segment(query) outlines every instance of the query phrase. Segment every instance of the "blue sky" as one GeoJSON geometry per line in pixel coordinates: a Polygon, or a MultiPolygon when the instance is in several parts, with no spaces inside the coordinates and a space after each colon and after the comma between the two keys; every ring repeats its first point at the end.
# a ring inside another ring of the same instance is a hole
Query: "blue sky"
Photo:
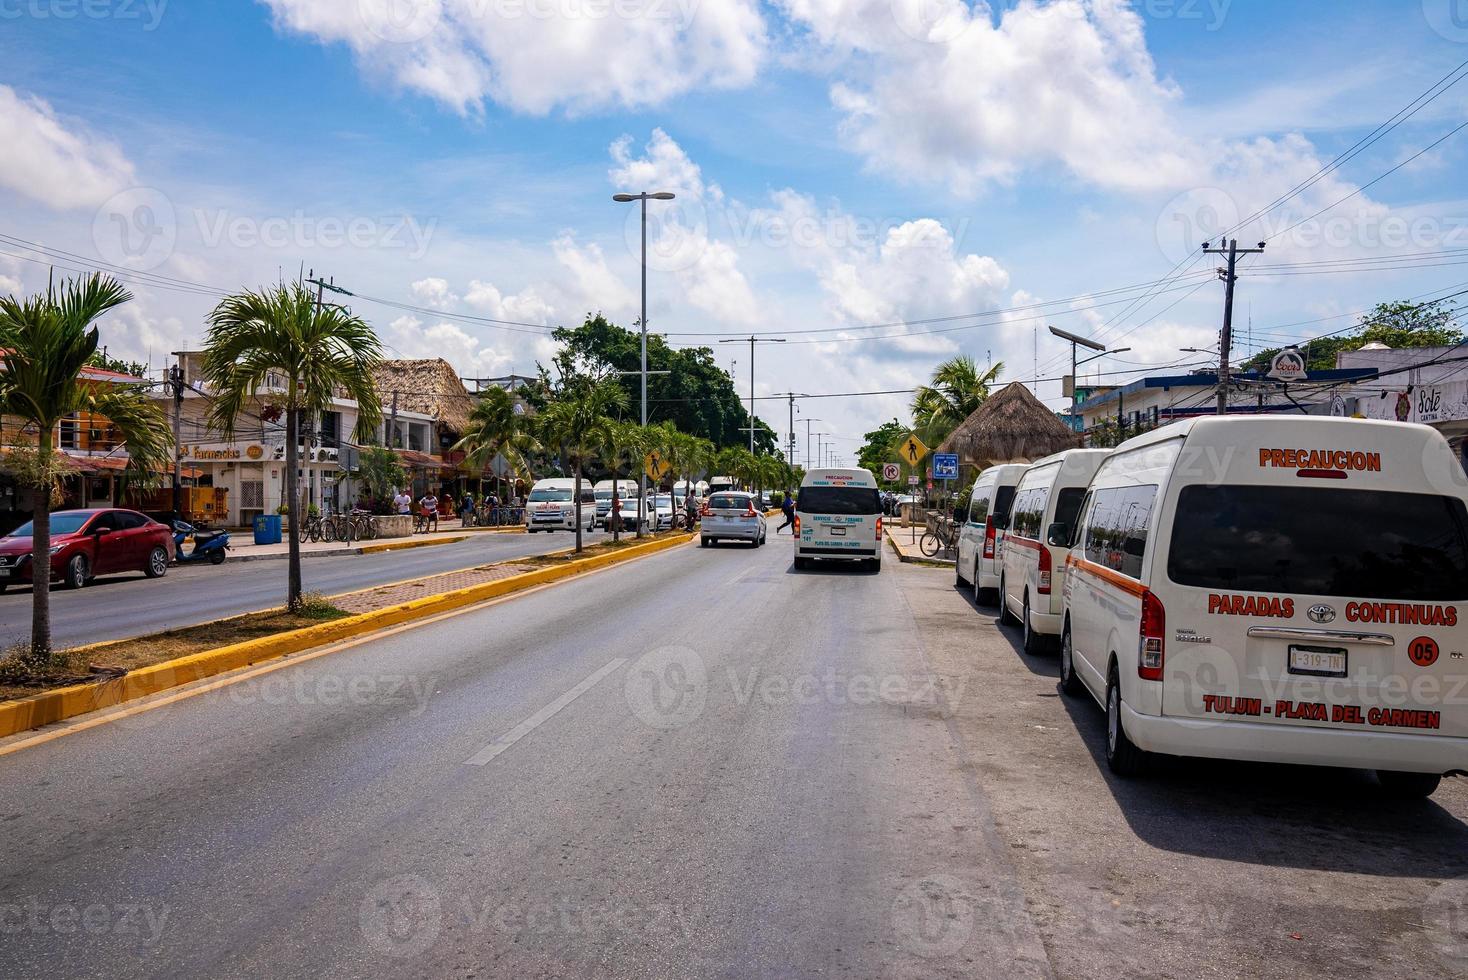
{"type": "MultiPolygon", "coordinates": [[[[103,329],[110,350],[162,364],[167,351],[198,343],[215,290],[258,286],[311,267],[372,300],[355,304],[401,356],[445,355],[467,376],[530,371],[550,350],[541,326],[575,322],[596,308],[629,325],[636,314],[635,226],[609,194],[646,185],[679,191],[677,209],[655,215],[651,326],[680,343],[711,343],[738,332],[781,332],[797,343],[760,355],[759,394],[909,388],[955,352],[1006,361],[1009,379],[1034,378],[1038,329],[1039,394],[1057,407],[1064,347],[1043,333],[1047,321],[1134,348],[1101,370],[1132,371],[1189,360],[1178,349],[1214,343],[1222,292],[1190,250],[1218,213],[1241,218],[1293,188],[1468,58],[1468,3],[1452,0],[1280,4],[1239,0],[995,2],[990,8],[954,0],[258,0],[0,0],[0,236],[0,291],[28,291],[44,284],[46,257],[14,241],[40,243],[63,268],[109,263],[127,270],[138,299],[103,329]],[[1110,296],[1021,312],[1003,311],[1157,280],[1178,263],[1196,277],[1134,309],[1110,296]]],[[[1468,247],[1462,134],[1303,227],[1279,237],[1239,293],[1259,343],[1341,328],[1377,301],[1444,292],[1468,274],[1427,253],[1468,247]],[[1401,265],[1305,266],[1265,276],[1267,265],[1395,257],[1401,265]]],[[[1459,125],[1468,102],[1467,85],[1453,88],[1341,168],[1238,233],[1250,243],[1334,203],[1459,125]]],[[[850,451],[876,422],[904,413],[902,396],[807,402],[850,451]]],[[[746,385],[747,352],[722,344],[717,355],[746,385]]],[[[764,402],[760,412],[783,431],[785,406],[764,402]]]]}

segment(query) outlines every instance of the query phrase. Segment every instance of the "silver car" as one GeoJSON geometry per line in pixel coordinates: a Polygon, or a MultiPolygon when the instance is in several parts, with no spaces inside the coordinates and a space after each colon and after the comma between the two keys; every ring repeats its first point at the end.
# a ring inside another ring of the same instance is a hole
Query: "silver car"
{"type": "Polygon", "coordinates": [[[764,544],[767,538],[767,527],[765,515],[756,505],[754,494],[738,491],[719,491],[711,494],[702,509],[701,524],[701,546],[708,547],[720,540],[738,540],[747,541],[758,547],[764,544]]]}

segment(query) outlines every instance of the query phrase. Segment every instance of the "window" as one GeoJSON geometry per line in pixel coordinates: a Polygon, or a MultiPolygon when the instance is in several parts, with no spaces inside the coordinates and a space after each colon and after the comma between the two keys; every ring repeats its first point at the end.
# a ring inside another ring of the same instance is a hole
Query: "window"
{"type": "Polygon", "coordinates": [[[1048,502],[1049,494],[1049,487],[1036,487],[1019,492],[1013,500],[1010,532],[1020,537],[1035,540],[1039,540],[1043,532],[1044,513],[1048,502]]]}
{"type": "Polygon", "coordinates": [[[143,527],[147,522],[147,518],[140,514],[129,512],[119,511],[112,514],[117,530],[131,530],[143,527]]]}
{"type": "Polygon", "coordinates": [[[264,481],[242,480],[240,484],[240,505],[242,509],[262,509],[264,505],[264,481]]]}
{"type": "Polygon", "coordinates": [[[1085,497],[1085,488],[1066,488],[1058,491],[1053,522],[1065,525],[1069,533],[1074,534],[1081,507],[1085,497]]]}
{"type": "Polygon", "coordinates": [[[1156,486],[1140,486],[1102,489],[1093,492],[1087,518],[1084,539],[1085,557],[1089,560],[1135,579],[1140,579],[1147,545],[1149,525],[1157,490],[1156,486]]]}
{"type": "Polygon", "coordinates": [[[1010,514],[1016,490],[1015,486],[1007,486],[996,489],[993,509],[993,513],[998,516],[1006,516],[1010,514]]]}
{"type": "Polygon", "coordinates": [[[77,449],[80,424],[75,413],[60,420],[58,446],[62,449],[77,449]]]}
{"type": "Polygon", "coordinates": [[[1168,565],[1169,578],[1181,585],[1244,592],[1267,592],[1417,601],[1458,601],[1468,596],[1468,514],[1461,500],[1437,495],[1297,486],[1197,486],[1186,486],[1180,494],[1168,565]]]}
{"type": "Polygon", "coordinates": [[[573,500],[573,489],[532,489],[529,499],[531,503],[557,502],[569,502],[573,500]]]}
{"type": "Polygon", "coordinates": [[[854,516],[867,516],[881,513],[880,495],[875,488],[850,487],[807,486],[800,489],[798,497],[798,509],[805,513],[854,516]]]}
{"type": "Polygon", "coordinates": [[[321,413],[318,441],[320,445],[326,448],[340,448],[341,414],[335,411],[325,411],[321,413]]]}
{"type": "MultiPolygon", "coordinates": [[[[710,498],[708,506],[712,509],[736,509],[743,510],[752,507],[752,498],[744,495],[722,493],[724,494],[715,494],[710,498]]],[[[801,491],[803,496],[805,491],[801,491]]]]}
{"type": "Polygon", "coordinates": [[[969,519],[972,524],[984,524],[987,520],[992,501],[993,485],[975,486],[972,492],[971,506],[969,519]]]}

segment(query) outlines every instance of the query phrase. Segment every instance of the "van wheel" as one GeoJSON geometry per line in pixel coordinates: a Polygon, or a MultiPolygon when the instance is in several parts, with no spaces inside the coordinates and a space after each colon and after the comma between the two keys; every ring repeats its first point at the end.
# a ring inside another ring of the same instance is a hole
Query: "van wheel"
{"type": "Polygon", "coordinates": [[[1031,626],[1031,613],[1029,597],[1026,592],[1023,607],[1023,615],[1021,623],[1023,640],[1023,651],[1030,656],[1038,656],[1044,652],[1044,638],[1033,630],[1031,626]]]}
{"type": "Polygon", "coordinates": [[[1108,678],[1106,705],[1107,738],[1106,745],[1106,759],[1112,772],[1123,779],[1140,775],[1146,770],[1148,754],[1134,745],[1125,732],[1121,713],[1122,703],[1119,685],[1119,677],[1114,666],[1108,678]]]}
{"type": "Polygon", "coordinates": [[[711,539],[703,536],[700,540],[701,547],[707,548],[711,546],[711,539]]]}
{"type": "Polygon", "coordinates": [[[961,563],[955,561],[955,588],[960,589],[965,585],[965,581],[961,573],[961,563]]]}
{"type": "Polygon", "coordinates": [[[999,619],[1001,626],[1016,626],[1020,623],[1010,612],[1008,606],[1006,582],[1002,577],[998,591],[999,619]]]}
{"type": "Polygon", "coordinates": [[[1075,671],[1074,654],[1069,623],[1064,626],[1061,642],[1060,665],[1060,688],[1063,693],[1072,697],[1079,696],[1082,692],[1083,688],[1075,671]]]}
{"type": "Polygon", "coordinates": [[[799,557],[794,558],[794,568],[799,571],[804,571],[810,569],[810,559],[799,557]]]}
{"type": "Polygon", "coordinates": [[[1386,796],[1398,799],[1420,799],[1428,797],[1439,787],[1442,776],[1435,774],[1376,770],[1376,776],[1386,796]]]}

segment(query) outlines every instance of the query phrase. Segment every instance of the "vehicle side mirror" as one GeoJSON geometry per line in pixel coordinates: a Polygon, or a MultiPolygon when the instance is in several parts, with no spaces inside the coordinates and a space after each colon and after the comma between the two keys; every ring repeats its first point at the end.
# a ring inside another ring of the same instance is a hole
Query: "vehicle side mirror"
{"type": "Polygon", "coordinates": [[[93,530],[92,534],[97,537],[105,536],[112,533],[112,529],[107,527],[100,527],[93,530]]]}
{"type": "Polygon", "coordinates": [[[996,515],[991,518],[993,528],[997,531],[1008,531],[1010,524],[1009,517],[1002,515],[996,515]]]}
{"type": "Polygon", "coordinates": [[[1068,524],[1057,522],[1049,525],[1047,532],[1047,542],[1051,547],[1066,548],[1071,547],[1071,533],[1068,524]]]}

